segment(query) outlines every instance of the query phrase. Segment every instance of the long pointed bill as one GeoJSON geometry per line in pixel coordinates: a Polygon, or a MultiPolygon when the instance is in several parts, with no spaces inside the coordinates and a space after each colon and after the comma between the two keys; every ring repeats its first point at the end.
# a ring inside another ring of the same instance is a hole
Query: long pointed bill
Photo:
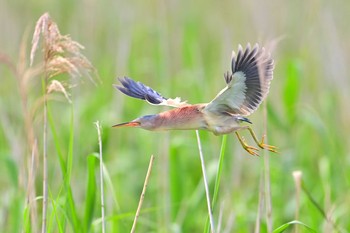
{"type": "Polygon", "coordinates": [[[125,123],[118,124],[116,125],[111,126],[115,128],[120,127],[136,127],[140,126],[140,123],[138,122],[127,122],[125,123]]]}

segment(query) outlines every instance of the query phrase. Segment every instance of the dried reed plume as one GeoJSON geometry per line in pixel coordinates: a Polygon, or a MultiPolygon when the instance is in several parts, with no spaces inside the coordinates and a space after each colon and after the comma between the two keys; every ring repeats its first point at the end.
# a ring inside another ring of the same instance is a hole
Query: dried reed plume
{"type": "Polygon", "coordinates": [[[42,71],[44,96],[43,97],[44,101],[43,132],[43,200],[42,223],[42,233],[46,232],[48,191],[47,162],[47,106],[48,100],[47,95],[53,92],[59,92],[63,94],[67,100],[71,103],[69,96],[64,84],[60,81],[54,79],[55,76],[62,74],[67,74],[73,78],[80,78],[84,75],[88,76],[92,82],[93,80],[89,74],[91,71],[95,72],[95,70],[88,59],[81,54],[81,50],[85,48],[77,42],[72,40],[68,35],[61,35],[57,25],[51,18],[48,13],[44,13],[39,19],[36,24],[33,36],[30,57],[30,66],[34,65],[34,58],[40,44],[40,38],[42,41],[42,46],[43,58],[40,67],[43,67],[42,71]]]}
{"type": "Polygon", "coordinates": [[[61,35],[57,25],[54,21],[52,21],[48,13],[44,13],[39,19],[36,24],[34,34],[33,33],[32,46],[30,56],[30,66],[33,66],[35,55],[39,47],[40,38],[42,39],[45,70],[44,69],[45,74],[48,79],[52,78],[57,75],[66,73],[75,78],[79,78],[87,75],[93,83],[93,79],[88,72],[95,72],[94,68],[90,62],[80,51],[85,48],[77,42],[71,39],[69,35],[61,35]]]}

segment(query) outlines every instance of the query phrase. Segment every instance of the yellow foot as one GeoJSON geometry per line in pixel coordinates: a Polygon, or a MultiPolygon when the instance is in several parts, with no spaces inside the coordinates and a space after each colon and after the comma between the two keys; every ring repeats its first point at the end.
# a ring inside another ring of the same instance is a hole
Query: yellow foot
{"type": "Polygon", "coordinates": [[[258,151],[258,149],[254,147],[247,145],[243,146],[243,148],[250,154],[254,156],[259,156],[259,154],[255,151],[258,151]]]}
{"type": "Polygon", "coordinates": [[[255,147],[251,146],[249,146],[249,145],[245,143],[243,136],[242,139],[241,144],[244,149],[250,154],[254,156],[259,156],[259,154],[257,152],[259,149],[255,147]]]}
{"type": "Polygon", "coordinates": [[[269,145],[264,143],[265,137],[265,135],[263,136],[261,141],[258,145],[260,148],[268,150],[275,153],[279,153],[277,151],[277,147],[275,146],[269,145]]]}

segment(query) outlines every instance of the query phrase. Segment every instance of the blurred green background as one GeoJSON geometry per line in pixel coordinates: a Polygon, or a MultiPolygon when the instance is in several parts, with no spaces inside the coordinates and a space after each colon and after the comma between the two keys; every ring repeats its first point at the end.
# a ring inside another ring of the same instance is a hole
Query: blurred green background
{"type": "MultiPolygon", "coordinates": [[[[92,154],[98,151],[97,132],[93,122],[100,121],[102,125],[103,155],[106,171],[105,195],[108,232],[130,232],[151,154],[156,157],[136,232],[203,232],[207,216],[207,210],[195,131],[183,131],[154,133],[137,129],[111,129],[113,124],[131,120],[142,115],[156,113],[163,110],[123,95],[112,87],[117,77],[128,76],[143,82],[168,97],[180,96],[191,103],[208,102],[224,87],[223,73],[230,68],[231,50],[237,50],[238,44],[259,43],[266,46],[273,45],[272,55],[275,60],[274,79],[266,102],[251,118],[255,130],[260,137],[264,130],[264,105],[267,110],[267,128],[269,144],[278,146],[281,153],[254,157],[246,153],[232,134],[228,138],[218,203],[214,211],[214,219],[221,224],[221,232],[254,232],[260,205],[260,232],[268,232],[263,201],[258,202],[267,161],[270,169],[270,185],[273,229],[294,219],[297,211],[299,220],[319,232],[337,232],[331,221],[343,232],[350,230],[350,139],[349,76],[350,53],[349,2],[345,0],[333,1],[216,1],[138,1],[84,0],[78,1],[0,0],[0,52],[9,56],[15,64],[19,60],[20,44],[27,32],[25,59],[29,63],[30,43],[36,20],[46,11],[59,26],[61,34],[68,34],[85,47],[84,53],[98,71],[100,81],[96,86],[87,79],[77,82],[71,90],[72,104],[67,103],[62,95],[57,94],[55,100],[50,101],[52,116],[58,138],[54,138],[51,126],[49,130],[48,152],[49,174],[49,193],[48,232],[75,232],[80,231],[101,232],[98,165],[92,154]],[[64,180],[58,157],[59,150],[68,159],[70,147],[73,151],[70,185],[73,197],[74,213],[67,207],[67,191],[63,188],[64,180]],[[304,192],[300,193],[300,206],[296,202],[296,191],[292,174],[296,169],[301,171],[304,184],[330,220],[326,220],[304,192]]],[[[38,220],[28,227],[26,196],[28,162],[32,146],[27,143],[18,83],[6,65],[0,64],[0,107],[1,111],[0,152],[0,228],[2,232],[33,232],[40,228],[42,184],[42,108],[38,99],[42,91],[40,77],[28,84],[28,108],[35,113],[32,121],[39,146],[39,158],[35,166],[35,188],[38,220]]],[[[213,188],[222,138],[207,132],[200,132],[211,188],[213,188]]],[[[306,232],[303,227],[298,232],[306,232]]]]}

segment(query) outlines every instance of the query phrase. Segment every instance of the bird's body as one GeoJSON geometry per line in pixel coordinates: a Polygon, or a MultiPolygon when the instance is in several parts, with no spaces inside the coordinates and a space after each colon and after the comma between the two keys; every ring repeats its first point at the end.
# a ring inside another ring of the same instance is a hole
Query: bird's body
{"type": "MultiPolygon", "coordinates": [[[[197,104],[193,105],[189,105],[173,109],[159,113],[159,114],[143,116],[142,119],[147,119],[147,123],[144,124],[143,128],[147,130],[154,131],[179,130],[194,130],[198,129],[207,130],[212,132],[216,135],[225,134],[234,131],[234,129],[240,127],[239,123],[242,121],[249,121],[245,118],[237,117],[227,114],[213,115],[211,113],[203,114],[204,109],[207,104],[197,104]]],[[[141,119],[137,118],[136,121],[141,119]]]]}
{"type": "Polygon", "coordinates": [[[155,115],[158,120],[159,124],[154,130],[186,130],[203,129],[207,128],[205,120],[201,111],[204,109],[205,104],[197,104],[195,105],[189,105],[169,110],[170,111],[165,111],[155,115]]]}
{"type": "Polygon", "coordinates": [[[270,82],[273,76],[273,61],[270,57],[270,54],[266,53],[264,48],[260,49],[256,44],[251,51],[249,44],[243,53],[242,47],[239,47],[237,58],[233,55],[231,65],[232,75],[228,71],[224,76],[227,85],[210,103],[196,104],[192,105],[185,102],[180,102],[179,98],[172,99],[164,97],[150,87],[126,77],[120,79],[122,86],[116,86],[121,92],[132,97],[142,99],[154,105],[164,105],[176,108],[153,115],[148,115],[137,118],[133,121],[120,124],[113,126],[117,127],[127,126],[132,127],[140,127],[144,129],[153,131],[172,130],[196,130],[201,129],[211,131],[216,135],[220,135],[235,132],[244,149],[248,151],[250,154],[257,155],[255,147],[248,146],[236,131],[244,129],[248,129],[256,143],[261,148],[276,152],[275,147],[264,144],[264,137],[259,143],[252,129],[248,126],[242,126],[241,123],[244,122],[252,123],[246,117],[256,110],[267,94],[269,90],[270,82]]]}

